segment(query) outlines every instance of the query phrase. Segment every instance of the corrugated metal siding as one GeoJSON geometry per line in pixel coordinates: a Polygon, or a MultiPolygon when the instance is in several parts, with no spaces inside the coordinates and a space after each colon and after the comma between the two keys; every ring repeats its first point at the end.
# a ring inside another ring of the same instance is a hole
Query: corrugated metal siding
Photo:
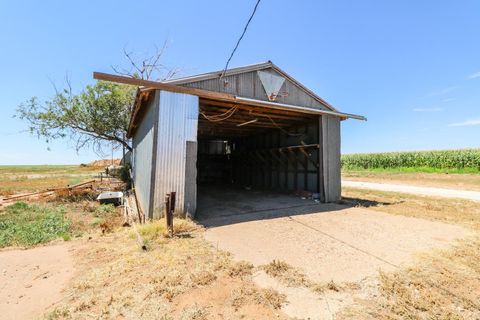
{"type": "MultiPolygon", "coordinates": [[[[181,86],[193,87],[212,91],[229,93],[243,97],[269,101],[259,77],[258,78],[257,71],[252,71],[224,77],[222,80],[218,79],[203,80],[201,81],[184,84],[181,86]]],[[[305,91],[297,86],[292,82],[286,79],[280,90],[280,92],[288,93],[288,96],[278,96],[275,102],[314,108],[325,110],[328,109],[311,96],[305,91]]],[[[274,70],[270,68],[262,70],[273,74],[280,75],[274,70]]]]}
{"type": "Polygon", "coordinates": [[[152,161],[154,142],[154,130],[158,97],[156,96],[149,104],[144,107],[147,109],[143,119],[133,137],[132,142],[134,152],[133,153],[133,164],[132,171],[136,195],[142,210],[147,218],[150,214],[150,201],[152,182],[152,161]]]}
{"type": "Polygon", "coordinates": [[[186,141],[186,159],[185,182],[185,203],[184,207],[186,216],[192,218],[195,216],[197,203],[197,148],[197,142],[191,141],[186,141]]]}
{"type": "Polygon", "coordinates": [[[185,199],[185,191],[186,183],[190,184],[189,193],[196,192],[196,181],[190,179],[186,182],[186,151],[187,141],[197,141],[197,136],[199,100],[197,96],[161,91],[159,91],[158,133],[156,148],[156,163],[155,178],[154,201],[154,209],[150,218],[157,219],[163,215],[165,194],[174,191],[176,192],[176,212],[182,214],[187,211],[185,199]],[[195,188],[194,192],[191,188],[195,188]]]}
{"type": "Polygon", "coordinates": [[[340,157],[341,153],[340,146],[340,119],[332,116],[322,116],[323,162],[323,171],[325,199],[326,202],[334,202],[340,200],[341,196],[341,174],[340,157]]]}

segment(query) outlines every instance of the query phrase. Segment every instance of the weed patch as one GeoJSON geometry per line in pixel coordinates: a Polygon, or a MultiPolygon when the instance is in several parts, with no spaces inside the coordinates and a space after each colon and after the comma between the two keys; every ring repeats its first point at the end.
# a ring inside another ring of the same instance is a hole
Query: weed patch
{"type": "Polygon", "coordinates": [[[285,262],[277,260],[273,260],[272,262],[267,265],[263,266],[263,270],[269,275],[277,279],[288,286],[295,287],[303,286],[307,287],[311,285],[311,281],[299,270],[291,266],[285,262]]]}
{"type": "Polygon", "coordinates": [[[242,261],[234,263],[232,265],[227,268],[228,272],[229,277],[240,277],[240,278],[251,275],[253,273],[254,265],[250,263],[245,261],[242,261]]]}
{"type": "MultiPolygon", "coordinates": [[[[139,232],[145,240],[150,241],[160,240],[169,238],[170,236],[168,231],[164,220],[160,220],[153,222],[149,223],[139,226],[139,232]]],[[[192,232],[201,228],[193,222],[189,220],[185,219],[179,219],[175,218],[173,225],[174,233],[174,237],[188,236],[192,232]]],[[[132,231],[132,238],[134,235],[132,231]]]]}
{"type": "Polygon", "coordinates": [[[62,202],[73,202],[90,201],[94,201],[96,198],[96,194],[91,190],[89,189],[77,190],[61,189],[56,191],[53,201],[62,202]]]}
{"type": "Polygon", "coordinates": [[[230,303],[232,307],[233,307],[237,310],[243,306],[252,303],[257,305],[261,305],[275,309],[279,309],[287,302],[286,295],[280,293],[272,289],[259,289],[253,286],[242,286],[234,290],[233,290],[230,303]]]}
{"type": "Polygon", "coordinates": [[[13,246],[32,246],[37,244],[44,243],[59,238],[69,239],[69,233],[71,222],[65,215],[65,210],[61,207],[55,208],[37,205],[30,205],[24,202],[18,202],[13,205],[7,207],[2,215],[0,215],[0,247],[13,246]]]}

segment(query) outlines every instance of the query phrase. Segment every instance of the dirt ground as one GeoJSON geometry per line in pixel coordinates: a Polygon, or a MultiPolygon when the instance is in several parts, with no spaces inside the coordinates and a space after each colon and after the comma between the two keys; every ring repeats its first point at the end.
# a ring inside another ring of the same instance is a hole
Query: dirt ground
{"type": "MultiPolygon", "coordinates": [[[[256,287],[250,278],[251,268],[236,264],[226,253],[214,250],[203,238],[203,231],[198,225],[190,232],[182,231],[182,236],[171,238],[164,238],[164,223],[153,223],[138,227],[148,244],[149,249],[145,252],[139,248],[132,230],[127,228],[102,236],[99,235],[77,240],[73,257],[76,270],[73,278],[63,293],[64,300],[43,312],[47,319],[197,319],[287,319],[277,305],[283,303],[282,297],[273,292],[256,287]]],[[[173,223],[178,227],[181,223],[177,221],[173,223]]],[[[194,225],[190,221],[187,226],[194,225]]]]}
{"type": "Polygon", "coordinates": [[[456,198],[476,201],[480,201],[480,191],[461,190],[430,187],[422,187],[413,185],[382,183],[359,181],[342,180],[342,186],[348,187],[393,192],[415,194],[413,195],[429,196],[447,198],[456,198]]]}
{"type": "Polygon", "coordinates": [[[414,186],[433,187],[461,190],[465,190],[480,191],[480,174],[464,174],[430,173],[418,173],[396,172],[383,172],[361,171],[349,171],[345,172],[342,172],[342,179],[353,181],[359,181],[381,183],[386,183],[408,185],[414,186]]]}
{"type": "Polygon", "coordinates": [[[44,310],[62,299],[62,291],[73,276],[74,270],[72,255],[72,246],[68,243],[61,243],[61,244],[38,247],[26,250],[21,249],[17,250],[6,250],[0,251],[0,319],[32,319],[43,313],[44,310]]]}

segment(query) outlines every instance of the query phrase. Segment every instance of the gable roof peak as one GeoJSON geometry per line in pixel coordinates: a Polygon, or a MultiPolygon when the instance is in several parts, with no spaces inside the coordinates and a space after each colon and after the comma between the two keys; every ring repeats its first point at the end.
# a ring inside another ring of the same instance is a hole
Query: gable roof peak
{"type": "MultiPolygon", "coordinates": [[[[228,68],[223,76],[228,76],[254,71],[258,71],[266,69],[271,69],[287,79],[300,89],[304,91],[313,98],[319,102],[327,108],[333,111],[338,111],[331,105],[315,93],[302,84],[292,77],[287,73],[281,69],[270,60],[267,61],[229,69],[228,68]]],[[[177,85],[181,85],[205,80],[218,79],[222,76],[223,70],[216,71],[185,77],[164,81],[164,83],[172,84],[177,85]]]]}

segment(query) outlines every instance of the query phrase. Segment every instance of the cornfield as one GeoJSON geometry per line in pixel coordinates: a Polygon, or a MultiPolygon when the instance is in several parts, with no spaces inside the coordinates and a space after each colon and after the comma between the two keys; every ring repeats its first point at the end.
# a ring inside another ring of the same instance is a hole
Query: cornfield
{"type": "Polygon", "coordinates": [[[343,155],[341,159],[341,164],[343,169],[371,169],[404,168],[416,168],[423,167],[439,169],[475,169],[480,170],[480,149],[463,149],[459,150],[423,151],[401,152],[378,153],[362,154],[355,154],[343,155]]]}

